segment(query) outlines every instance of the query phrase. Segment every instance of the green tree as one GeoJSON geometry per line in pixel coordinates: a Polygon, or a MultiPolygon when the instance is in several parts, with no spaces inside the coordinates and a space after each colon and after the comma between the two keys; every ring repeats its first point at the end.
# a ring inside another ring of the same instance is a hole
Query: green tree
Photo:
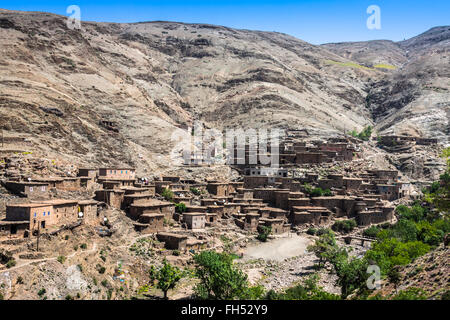
{"type": "Polygon", "coordinates": [[[329,231],[325,232],[319,236],[319,239],[316,239],[315,242],[307,247],[307,250],[314,253],[319,259],[319,267],[323,267],[323,266],[326,261],[326,259],[329,255],[331,250],[336,249],[336,242],[334,234],[331,230],[327,230],[329,231]]]}
{"type": "Polygon", "coordinates": [[[174,194],[170,189],[164,188],[163,193],[162,191],[162,196],[168,201],[172,201],[172,200],[174,196],[174,194]]]}
{"type": "Polygon", "coordinates": [[[175,266],[173,266],[164,259],[163,265],[156,273],[153,280],[151,274],[150,277],[151,281],[157,279],[157,288],[163,291],[164,295],[164,299],[167,299],[168,290],[173,289],[179,281],[183,277],[183,273],[180,269],[175,266]]]}
{"type": "Polygon", "coordinates": [[[341,286],[341,295],[344,299],[353,292],[358,289],[363,289],[369,276],[367,269],[369,264],[365,258],[351,258],[350,260],[346,259],[342,259],[336,260],[334,266],[336,273],[338,277],[337,284],[341,286]]]}
{"type": "Polygon", "coordinates": [[[201,282],[194,287],[195,296],[199,299],[225,300],[242,299],[248,298],[251,294],[246,274],[239,269],[233,266],[233,257],[227,253],[218,253],[214,251],[204,251],[194,256],[194,260],[196,264],[195,273],[201,282]]]}
{"type": "Polygon", "coordinates": [[[186,211],[186,207],[185,203],[181,202],[176,204],[175,203],[175,208],[176,212],[180,213],[181,214],[186,211]]]}
{"type": "Polygon", "coordinates": [[[268,237],[271,233],[272,232],[272,228],[269,226],[262,226],[258,227],[258,234],[257,239],[262,242],[266,242],[268,238],[268,237]]]}

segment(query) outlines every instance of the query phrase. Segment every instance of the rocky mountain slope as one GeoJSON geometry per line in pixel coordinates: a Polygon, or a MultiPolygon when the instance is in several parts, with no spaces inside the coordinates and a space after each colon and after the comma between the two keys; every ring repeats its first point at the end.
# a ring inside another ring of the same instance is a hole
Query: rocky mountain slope
{"type": "Polygon", "coordinates": [[[379,132],[386,133],[423,135],[437,138],[444,142],[449,143],[450,93],[449,79],[450,73],[450,26],[432,28],[422,34],[407,40],[399,42],[385,41],[376,41],[349,43],[327,44],[322,46],[336,53],[370,67],[376,67],[387,70],[394,70],[384,77],[368,83],[368,93],[366,99],[367,107],[370,111],[379,132]]]}
{"type": "Polygon", "coordinates": [[[449,86],[448,79],[449,27],[442,27],[401,43],[384,41],[316,46],[281,33],[238,30],[220,26],[166,22],[152,22],[129,24],[82,22],[82,30],[69,30],[65,17],[52,14],[0,10],[0,126],[9,136],[20,134],[30,140],[30,149],[38,158],[61,159],[70,163],[93,166],[110,163],[125,163],[138,167],[138,174],[170,169],[169,152],[174,147],[170,137],[176,128],[188,128],[196,118],[208,126],[219,128],[247,128],[251,127],[308,128],[310,132],[325,136],[341,134],[345,130],[360,130],[370,123],[382,132],[405,130],[439,137],[443,143],[448,141],[449,86]],[[113,131],[100,124],[101,120],[113,121],[117,130],[113,131]],[[391,64],[398,68],[385,68],[391,64]]]}

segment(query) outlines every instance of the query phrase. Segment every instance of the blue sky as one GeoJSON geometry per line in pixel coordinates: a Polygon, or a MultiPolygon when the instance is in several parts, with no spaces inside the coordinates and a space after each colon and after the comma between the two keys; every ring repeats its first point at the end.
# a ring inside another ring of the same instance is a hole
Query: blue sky
{"type": "Polygon", "coordinates": [[[14,10],[43,11],[66,15],[66,8],[70,5],[78,5],[81,9],[81,19],[86,21],[121,22],[136,22],[160,20],[223,25],[235,28],[283,32],[315,44],[330,42],[388,39],[397,41],[417,35],[435,26],[450,25],[450,0],[431,0],[425,1],[407,0],[318,0],[290,1],[246,0],[212,1],[198,0],[172,1],[130,0],[126,1],[112,0],[28,0],[0,0],[0,8],[14,10]],[[376,5],[380,8],[381,18],[381,29],[367,29],[366,22],[369,16],[366,10],[371,5],[376,5]]]}

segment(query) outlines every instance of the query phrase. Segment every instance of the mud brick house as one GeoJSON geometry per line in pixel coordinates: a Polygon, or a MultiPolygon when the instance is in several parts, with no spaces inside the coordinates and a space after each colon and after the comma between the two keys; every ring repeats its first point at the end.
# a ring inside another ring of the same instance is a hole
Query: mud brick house
{"type": "Polygon", "coordinates": [[[181,178],[177,176],[163,176],[162,179],[162,181],[167,181],[173,183],[180,183],[181,178]]]}
{"type": "Polygon", "coordinates": [[[363,179],[361,178],[349,178],[345,177],[344,179],[343,177],[343,185],[347,191],[355,191],[360,189],[362,182],[363,184],[363,179]]]}
{"type": "Polygon", "coordinates": [[[174,203],[178,203],[191,204],[193,200],[193,197],[187,196],[174,196],[172,199],[174,203]]]}
{"type": "Polygon", "coordinates": [[[36,198],[42,198],[48,196],[48,192],[49,186],[47,183],[33,182],[26,182],[6,181],[4,187],[13,193],[23,197],[36,198]]]}
{"type": "Polygon", "coordinates": [[[411,136],[401,135],[388,135],[384,136],[380,136],[379,139],[379,143],[386,146],[391,146],[389,147],[410,143],[414,143],[418,145],[430,145],[437,144],[438,140],[439,139],[431,138],[427,138],[411,136]]]}
{"type": "Polygon", "coordinates": [[[292,221],[294,225],[310,224],[319,225],[320,225],[321,212],[317,211],[309,211],[311,212],[305,211],[296,211],[293,213],[293,217],[292,221]]]}
{"type": "Polygon", "coordinates": [[[166,219],[172,219],[174,215],[175,211],[175,207],[173,203],[154,199],[142,203],[136,204],[130,204],[129,216],[137,221],[142,214],[151,213],[162,213],[166,219]]]}
{"type": "Polygon", "coordinates": [[[185,251],[186,249],[186,245],[188,237],[184,235],[172,233],[164,232],[158,232],[156,236],[159,242],[164,242],[164,244],[166,249],[173,250],[185,251]]]}
{"type": "Polygon", "coordinates": [[[388,200],[391,201],[395,200],[399,198],[399,186],[396,184],[379,184],[375,187],[377,187],[377,193],[382,196],[380,197],[384,200],[388,200]]]}
{"type": "Polygon", "coordinates": [[[345,161],[350,161],[353,159],[353,155],[356,150],[350,145],[346,143],[325,143],[319,145],[319,149],[322,151],[334,152],[345,161]]]}
{"type": "Polygon", "coordinates": [[[288,210],[291,211],[294,206],[310,206],[310,198],[289,198],[288,201],[289,206],[288,210]]]}
{"type": "Polygon", "coordinates": [[[135,179],[135,173],[136,173],[134,168],[126,167],[111,167],[107,168],[100,168],[99,171],[99,179],[108,180],[130,180],[134,181],[135,179]]]}
{"type": "Polygon", "coordinates": [[[237,189],[242,188],[243,188],[244,183],[242,182],[230,182],[228,185],[228,193],[231,194],[237,192],[237,189]]]}
{"type": "Polygon", "coordinates": [[[102,185],[104,189],[108,190],[117,189],[121,189],[122,185],[123,184],[119,181],[113,180],[101,180],[102,185]]]}
{"type": "Polygon", "coordinates": [[[163,193],[164,189],[170,189],[171,183],[170,181],[156,181],[154,182],[155,186],[155,191],[156,193],[161,195],[163,193]]]}
{"type": "Polygon", "coordinates": [[[275,191],[277,191],[277,189],[273,188],[256,188],[254,189],[253,190],[254,198],[263,200],[263,202],[273,205],[275,205],[275,191]]]}
{"type": "Polygon", "coordinates": [[[296,153],[296,155],[295,160],[297,164],[319,164],[327,161],[328,157],[323,153],[315,152],[298,152],[300,153],[296,153]]]}
{"type": "Polygon", "coordinates": [[[218,199],[210,198],[209,199],[205,198],[200,200],[201,206],[211,206],[215,205],[222,204],[224,203],[219,202],[218,199]]]}
{"type": "Polygon", "coordinates": [[[63,184],[63,180],[65,180],[61,177],[50,177],[44,178],[38,177],[40,178],[32,178],[31,182],[43,183],[48,184],[49,189],[50,188],[61,189],[63,184]]]}
{"type": "Polygon", "coordinates": [[[83,220],[86,222],[95,222],[99,221],[98,204],[98,202],[94,200],[80,200],[82,201],[78,201],[79,211],[83,213],[83,220]]]}
{"type": "Polygon", "coordinates": [[[247,213],[245,217],[244,224],[244,229],[247,230],[254,232],[256,232],[258,227],[260,216],[258,213],[247,213]]]}
{"type": "Polygon", "coordinates": [[[197,212],[206,213],[207,211],[207,207],[205,206],[189,205],[187,205],[186,208],[186,212],[197,212]]]}
{"type": "Polygon", "coordinates": [[[135,194],[124,194],[123,199],[121,207],[124,210],[129,210],[129,207],[133,204],[138,204],[145,203],[153,199],[154,197],[153,195],[144,193],[139,193],[135,194]]]}
{"type": "Polygon", "coordinates": [[[218,220],[218,214],[214,213],[206,213],[206,225],[208,226],[212,226],[216,224],[218,220]]]}
{"type": "Polygon", "coordinates": [[[235,191],[237,191],[237,197],[244,199],[252,199],[253,197],[253,190],[251,189],[239,188],[235,191]]]}
{"type": "Polygon", "coordinates": [[[269,217],[277,219],[281,219],[286,220],[288,213],[289,212],[278,208],[268,208],[269,210],[269,217]]]}
{"type": "Polygon", "coordinates": [[[207,206],[207,213],[215,214],[218,217],[222,217],[224,213],[224,206],[216,206],[212,205],[214,206],[207,206]]]}
{"type": "Polygon", "coordinates": [[[380,179],[388,179],[388,181],[396,182],[398,178],[398,171],[396,170],[367,170],[368,173],[380,179]]]}
{"type": "Polygon", "coordinates": [[[77,176],[80,177],[87,177],[91,178],[96,179],[98,174],[98,170],[93,168],[79,168],[77,176]]]}
{"type": "Polygon", "coordinates": [[[204,229],[206,225],[206,213],[196,212],[187,212],[183,213],[183,222],[187,224],[188,229],[194,229],[192,230],[199,229],[204,229]]]}
{"type": "Polygon", "coordinates": [[[271,227],[271,233],[274,234],[281,234],[286,232],[290,229],[290,225],[285,223],[284,219],[266,218],[260,218],[259,220],[260,224],[265,226],[267,227],[271,227]]]}
{"type": "Polygon", "coordinates": [[[81,186],[80,182],[80,178],[64,177],[63,180],[61,187],[59,189],[67,191],[75,191],[79,190],[81,186]]]}
{"type": "Polygon", "coordinates": [[[186,245],[186,249],[190,251],[199,251],[205,249],[207,245],[207,241],[205,240],[201,240],[194,238],[191,237],[187,239],[186,245]]]}
{"type": "Polygon", "coordinates": [[[7,221],[3,220],[1,221],[0,222],[0,238],[9,237],[11,237],[24,238],[29,236],[29,232],[30,222],[28,221],[7,221]]]}
{"type": "Polygon", "coordinates": [[[105,203],[109,206],[119,209],[121,208],[121,205],[123,201],[125,191],[124,190],[116,189],[103,189],[99,190],[95,190],[95,200],[100,201],[105,203]]]}
{"type": "Polygon", "coordinates": [[[94,178],[88,177],[79,177],[80,183],[80,187],[88,189],[92,189],[94,186],[95,181],[94,178]]]}
{"type": "Polygon", "coordinates": [[[393,207],[392,210],[387,210],[383,211],[382,209],[375,209],[363,211],[356,213],[356,220],[359,226],[367,226],[371,224],[376,224],[388,221],[391,221],[393,216],[393,207]]]}
{"type": "Polygon", "coordinates": [[[228,183],[208,183],[207,187],[207,191],[211,194],[218,196],[222,196],[224,197],[228,196],[228,183]]]}
{"type": "Polygon", "coordinates": [[[287,210],[289,209],[289,198],[290,190],[288,189],[281,189],[274,192],[275,198],[275,207],[287,210]]]}
{"type": "Polygon", "coordinates": [[[234,203],[223,204],[223,216],[227,216],[228,217],[235,213],[239,212],[241,209],[241,208],[240,204],[234,203]]]}
{"type": "Polygon", "coordinates": [[[73,200],[56,199],[52,200],[45,200],[40,203],[45,204],[52,206],[53,210],[54,217],[58,223],[66,224],[67,223],[72,223],[78,220],[79,216],[78,217],[79,208],[78,204],[78,200],[73,200]]]}
{"type": "Polygon", "coordinates": [[[328,222],[332,216],[332,212],[328,209],[324,207],[306,206],[293,207],[293,211],[292,220],[293,224],[296,225],[307,223],[318,225],[324,224],[328,222]]]}
{"type": "MultiPolygon", "coordinates": [[[[5,221],[13,221],[18,222],[22,225],[26,220],[28,223],[27,229],[32,232],[38,229],[45,229],[58,223],[58,219],[54,213],[53,206],[48,204],[38,203],[29,203],[25,204],[10,204],[6,206],[6,217],[5,221]]],[[[9,230],[14,231],[14,228],[9,230]]]]}
{"type": "Polygon", "coordinates": [[[311,202],[313,206],[324,207],[333,212],[339,217],[343,216],[347,216],[349,217],[353,215],[355,211],[354,205],[357,198],[339,195],[335,195],[337,196],[333,196],[315,197],[311,198],[311,202]]]}
{"type": "Polygon", "coordinates": [[[138,222],[134,223],[135,228],[137,231],[141,231],[143,233],[154,233],[162,231],[164,231],[164,214],[160,213],[144,213],[139,217],[138,222]]]}

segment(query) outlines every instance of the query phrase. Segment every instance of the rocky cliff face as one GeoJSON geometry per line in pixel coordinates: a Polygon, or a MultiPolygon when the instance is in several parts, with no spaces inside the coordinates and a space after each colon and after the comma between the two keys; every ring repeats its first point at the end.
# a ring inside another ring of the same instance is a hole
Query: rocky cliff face
{"type": "Polygon", "coordinates": [[[138,167],[140,173],[168,168],[168,155],[173,146],[170,137],[175,128],[187,128],[196,118],[215,128],[250,127],[307,128],[318,135],[331,136],[353,129],[360,130],[368,124],[375,125],[380,131],[407,130],[448,140],[449,84],[448,27],[433,29],[422,35],[400,43],[384,41],[316,46],[284,34],[233,29],[211,25],[156,22],[130,24],[82,23],[82,30],[67,29],[65,17],[42,13],[29,13],[0,10],[0,127],[12,135],[20,133],[30,140],[36,155],[50,159],[62,159],[80,165],[97,165],[122,162],[138,167]],[[101,124],[102,120],[113,122],[112,126],[101,124]],[[384,66],[393,65],[396,69],[384,66]]]}

